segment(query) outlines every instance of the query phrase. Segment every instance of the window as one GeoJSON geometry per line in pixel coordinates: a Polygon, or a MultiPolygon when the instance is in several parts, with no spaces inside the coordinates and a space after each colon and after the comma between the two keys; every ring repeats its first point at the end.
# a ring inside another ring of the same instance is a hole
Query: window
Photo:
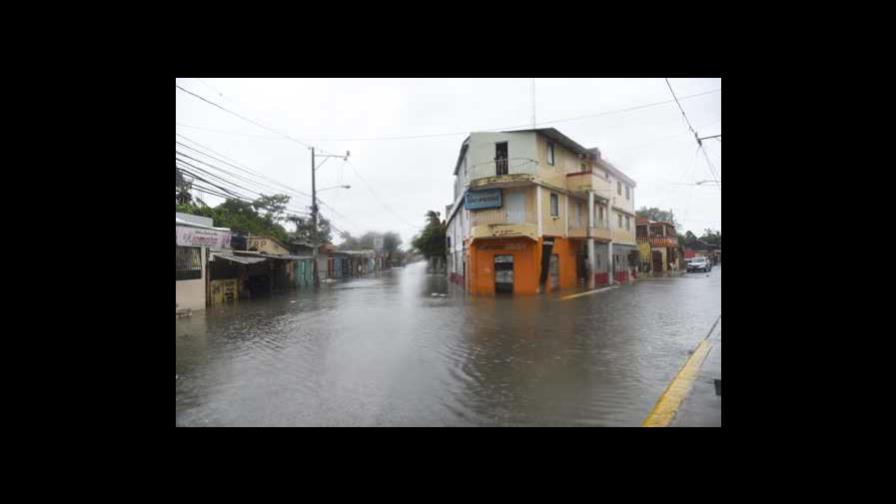
{"type": "Polygon", "coordinates": [[[504,175],[508,174],[508,142],[496,143],[496,155],[495,159],[496,165],[496,175],[504,175]]]}
{"type": "Polygon", "coordinates": [[[625,217],[625,221],[626,229],[629,230],[630,230],[630,217],[628,216],[625,217]]]}
{"type": "Polygon", "coordinates": [[[467,169],[467,160],[466,155],[463,159],[463,172],[465,177],[466,177],[468,172],[467,169]]]}
{"type": "Polygon", "coordinates": [[[630,199],[630,187],[626,185],[625,188],[626,198],[627,200],[630,199]]]}
{"type": "Polygon", "coordinates": [[[618,195],[620,195],[622,194],[621,189],[621,182],[617,181],[617,191],[618,195]]]}
{"type": "Polygon", "coordinates": [[[525,211],[525,193],[518,191],[508,192],[506,193],[506,213],[507,223],[512,224],[521,224],[525,223],[526,216],[525,211]]]}
{"type": "Polygon", "coordinates": [[[552,166],[555,165],[555,148],[554,144],[549,142],[547,145],[547,163],[552,166]]]}
{"type": "Polygon", "coordinates": [[[586,163],[581,163],[581,171],[584,172],[587,170],[586,163]]]}
{"type": "Polygon", "coordinates": [[[176,280],[190,280],[202,278],[201,251],[201,247],[186,247],[176,246],[176,280]]]}
{"type": "Polygon", "coordinates": [[[552,217],[559,217],[559,198],[557,194],[551,192],[550,197],[550,209],[552,217]]]}
{"type": "Polygon", "coordinates": [[[447,241],[447,248],[450,252],[451,246],[451,236],[448,236],[446,237],[447,241]]]}
{"type": "Polygon", "coordinates": [[[622,228],[623,223],[622,219],[622,215],[621,214],[617,214],[618,220],[618,228],[622,228]]]}

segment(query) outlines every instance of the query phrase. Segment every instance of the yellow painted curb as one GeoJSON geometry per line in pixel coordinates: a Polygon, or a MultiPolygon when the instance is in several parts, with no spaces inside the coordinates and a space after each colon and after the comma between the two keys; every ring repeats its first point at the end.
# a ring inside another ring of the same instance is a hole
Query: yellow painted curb
{"type": "Polygon", "coordinates": [[[617,286],[611,286],[581,293],[567,296],[560,298],[562,300],[567,300],[594,294],[615,288],[617,286]]]}
{"type": "Polygon", "coordinates": [[[670,424],[682,402],[687,396],[696,377],[702,363],[712,346],[708,339],[704,339],[658,399],[653,409],[644,421],[641,427],[665,427],[670,424]]]}

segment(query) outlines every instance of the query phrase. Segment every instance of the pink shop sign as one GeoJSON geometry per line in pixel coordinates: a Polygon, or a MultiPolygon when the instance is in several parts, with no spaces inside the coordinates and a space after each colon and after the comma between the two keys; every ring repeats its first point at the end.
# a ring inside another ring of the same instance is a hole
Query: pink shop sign
{"type": "Polygon", "coordinates": [[[181,226],[176,226],[176,244],[179,246],[189,246],[193,247],[202,246],[219,249],[225,249],[230,247],[231,234],[228,232],[189,227],[181,226]]]}

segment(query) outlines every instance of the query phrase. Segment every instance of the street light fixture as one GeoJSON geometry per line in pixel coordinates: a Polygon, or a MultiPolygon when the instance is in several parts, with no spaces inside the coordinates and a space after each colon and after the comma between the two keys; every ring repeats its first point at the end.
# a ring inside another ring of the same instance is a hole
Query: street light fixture
{"type": "Polygon", "coordinates": [[[316,192],[321,192],[326,190],[343,188],[341,189],[349,189],[352,187],[349,185],[337,185],[339,186],[334,186],[322,189],[317,189],[316,192]]]}
{"type": "Polygon", "coordinates": [[[719,180],[718,182],[713,180],[702,180],[704,181],[700,181],[696,182],[696,185],[701,185],[709,183],[719,185],[720,187],[721,183],[719,180]]]}

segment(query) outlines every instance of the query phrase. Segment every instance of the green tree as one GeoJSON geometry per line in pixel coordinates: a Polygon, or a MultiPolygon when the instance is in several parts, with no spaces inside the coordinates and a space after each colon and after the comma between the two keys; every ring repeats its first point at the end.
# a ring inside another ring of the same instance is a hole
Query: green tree
{"type": "Polygon", "coordinates": [[[252,206],[256,212],[264,211],[263,216],[266,220],[274,224],[286,221],[284,214],[286,207],[290,199],[289,195],[281,194],[277,194],[269,196],[262,194],[259,198],[252,202],[252,206]]]}
{"type": "MultiPolygon", "coordinates": [[[[289,236],[295,240],[310,243],[314,243],[314,228],[312,218],[292,218],[291,220],[296,226],[296,231],[289,236]]],[[[319,215],[318,218],[318,243],[331,242],[333,238],[330,222],[325,218],[319,215]]]]}
{"type": "Polygon", "coordinates": [[[663,211],[656,207],[646,208],[648,207],[642,207],[636,211],[636,215],[640,217],[645,217],[651,220],[672,223],[677,229],[679,225],[675,220],[673,210],[663,211]]]}
{"type": "Polygon", "coordinates": [[[353,237],[348,231],[344,231],[340,234],[340,238],[342,241],[339,246],[339,249],[344,250],[356,250],[361,248],[358,238],[353,237]]]}
{"type": "Polygon", "coordinates": [[[429,259],[433,257],[445,257],[446,253],[446,223],[439,218],[440,213],[432,210],[426,213],[427,224],[421,233],[415,237],[412,243],[413,247],[421,253],[425,258],[429,259]]]}
{"type": "Polygon", "coordinates": [[[176,167],[176,203],[179,205],[190,205],[192,202],[192,197],[190,192],[192,188],[192,181],[188,181],[184,176],[182,171],[176,167]]]}
{"type": "Polygon", "coordinates": [[[707,228],[699,239],[704,242],[708,244],[716,247],[721,248],[721,232],[717,231],[707,228]]]}

